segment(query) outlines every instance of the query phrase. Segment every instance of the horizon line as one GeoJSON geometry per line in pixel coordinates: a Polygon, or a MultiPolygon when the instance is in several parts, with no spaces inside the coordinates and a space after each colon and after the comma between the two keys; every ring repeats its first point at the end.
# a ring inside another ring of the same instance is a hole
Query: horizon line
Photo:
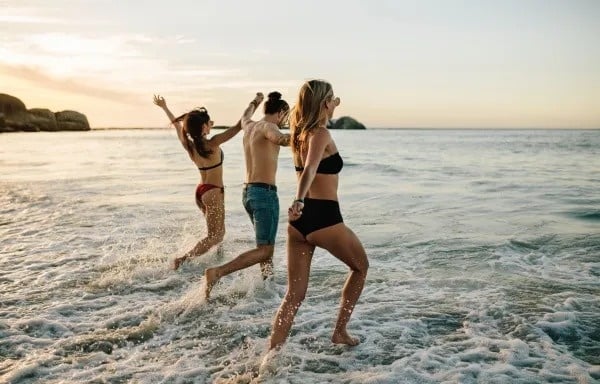
{"type": "MultiPolygon", "coordinates": [[[[369,127],[365,129],[332,129],[335,130],[362,131],[369,130],[600,130],[600,127],[590,127],[586,128],[576,127],[369,127]]],[[[95,128],[90,128],[90,130],[169,130],[174,128],[168,127],[99,127],[95,128]]],[[[229,126],[214,126],[212,129],[220,130],[229,128],[229,126]]],[[[283,129],[287,130],[288,128],[283,129]]]]}

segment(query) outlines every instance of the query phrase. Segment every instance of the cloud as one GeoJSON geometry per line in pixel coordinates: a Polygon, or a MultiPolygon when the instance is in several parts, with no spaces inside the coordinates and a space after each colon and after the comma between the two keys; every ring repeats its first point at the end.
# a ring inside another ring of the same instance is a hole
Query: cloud
{"type": "Polygon", "coordinates": [[[249,89],[253,90],[260,89],[281,89],[291,87],[298,87],[303,83],[298,80],[278,80],[274,81],[268,80],[241,80],[237,81],[227,81],[212,85],[216,88],[241,89],[249,89]]]}
{"type": "Polygon", "coordinates": [[[168,36],[155,36],[148,34],[113,34],[98,36],[60,32],[44,32],[5,36],[1,38],[0,55],[0,74],[25,80],[34,84],[38,87],[75,94],[79,94],[119,103],[136,104],[153,92],[162,91],[176,97],[188,97],[193,94],[201,93],[207,96],[212,94],[222,96],[221,91],[229,92],[239,90],[243,92],[263,89],[283,89],[297,86],[300,81],[284,79],[274,79],[264,74],[252,73],[252,68],[243,68],[239,62],[227,62],[228,52],[202,52],[202,60],[196,64],[194,59],[178,58],[175,46],[194,42],[182,35],[168,36]],[[162,54],[157,57],[157,50],[162,54]]]}
{"type": "MultiPolygon", "coordinates": [[[[235,77],[241,75],[240,70],[217,64],[205,66],[191,65],[187,62],[182,62],[176,58],[172,60],[164,57],[177,53],[175,46],[192,42],[180,35],[169,37],[156,37],[145,34],[115,34],[96,37],[59,32],[48,32],[7,36],[2,37],[2,46],[0,46],[0,63],[16,66],[34,67],[53,76],[85,77],[127,83],[149,80],[155,81],[163,77],[174,78],[197,78],[202,81],[209,79],[235,77]],[[156,56],[157,48],[164,52],[166,56],[156,56]]],[[[203,57],[224,57],[220,53],[203,52],[203,57]]]]}
{"type": "Polygon", "coordinates": [[[4,14],[0,16],[0,23],[15,24],[57,24],[63,21],[61,19],[55,18],[37,16],[27,15],[16,15],[4,14]]]}
{"type": "Polygon", "coordinates": [[[40,15],[41,8],[37,8],[33,6],[24,6],[16,2],[12,5],[10,1],[0,1],[0,7],[3,11],[0,15],[0,23],[7,24],[57,24],[62,23],[66,20],[61,20],[60,18],[44,15],[40,15]]]}
{"type": "Polygon", "coordinates": [[[40,87],[52,89],[64,92],[74,93],[120,103],[133,104],[138,104],[141,100],[140,96],[133,93],[101,87],[67,78],[63,79],[53,77],[35,68],[25,66],[9,65],[0,63],[0,73],[10,76],[13,76],[33,83],[40,87]]]}
{"type": "Polygon", "coordinates": [[[176,43],[179,44],[188,44],[195,43],[196,41],[195,39],[187,37],[183,35],[177,35],[175,38],[176,43]]]}

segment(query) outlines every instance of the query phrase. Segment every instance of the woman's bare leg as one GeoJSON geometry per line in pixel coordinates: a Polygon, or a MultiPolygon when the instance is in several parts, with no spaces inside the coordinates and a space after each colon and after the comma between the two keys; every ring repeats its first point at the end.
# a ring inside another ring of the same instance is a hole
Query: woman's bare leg
{"type": "Polygon", "coordinates": [[[288,288],[285,296],[274,319],[272,332],[270,339],[270,349],[278,347],[284,343],[287,338],[297,311],[305,297],[307,288],[311,262],[315,247],[305,241],[302,235],[288,223],[287,259],[288,263],[288,288]]]}
{"type": "Polygon", "coordinates": [[[369,265],[365,250],[356,235],[342,223],[319,230],[309,234],[307,240],[313,244],[325,249],[337,258],[346,264],[350,269],[350,273],[342,290],[342,294],[339,313],[335,329],[331,340],[335,343],[353,345],[357,345],[359,340],[351,337],[348,333],[346,328],[356,303],[359,298],[364,286],[369,265]]]}
{"type": "Polygon", "coordinates": [[[202,202],[205,208],[205,215],[207,227],[207,236],[201,240],[189,251],[184,255],[175,259],[173,266],[175,270],[178,269],[182,262],[190,258],[199,256],[205,253],[214,246],[222,242],[225,233],[224,216],[224,196],[221,190],[215,188],[204,193],[202,197],[202,202]]]}

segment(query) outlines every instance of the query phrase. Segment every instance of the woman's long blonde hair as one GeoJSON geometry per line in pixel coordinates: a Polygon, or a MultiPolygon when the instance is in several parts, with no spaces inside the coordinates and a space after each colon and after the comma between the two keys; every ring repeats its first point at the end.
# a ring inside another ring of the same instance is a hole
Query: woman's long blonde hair
{"type": "Polygon", "coordinates": [[[291,112],[290,120],[291,142],[291,146],[294,156],[299,158],[301,152],[306,149],[307,141],[310,134],[319,127],[325,127],[328,121],[327,111],[325,107],[326,101],[333,97],[332,85],[323,80],[311,80],[304,83],[299,92],[298,100],[291,112]]]}

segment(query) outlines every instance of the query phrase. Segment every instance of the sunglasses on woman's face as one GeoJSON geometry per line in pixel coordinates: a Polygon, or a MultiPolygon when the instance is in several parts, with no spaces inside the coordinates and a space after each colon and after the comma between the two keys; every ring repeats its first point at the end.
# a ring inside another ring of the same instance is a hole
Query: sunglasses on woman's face
{"type": "Polygon", "coordinates": [[[329,99],[331,102],[332,100],[335,106],[339,106],[340,104],[340,98],[335,96],[335,95],[332,94],[329,99]]]}

